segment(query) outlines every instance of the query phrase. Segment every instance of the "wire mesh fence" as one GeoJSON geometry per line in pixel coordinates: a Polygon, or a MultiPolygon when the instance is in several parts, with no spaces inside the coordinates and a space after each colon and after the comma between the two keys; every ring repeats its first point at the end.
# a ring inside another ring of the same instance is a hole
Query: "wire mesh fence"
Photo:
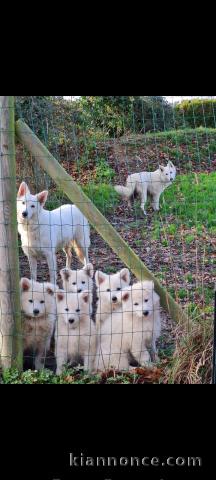
{"type": "MultiPolygon", "coordinates": [[[[16,143],[16,185],[18,193],[17,211],[19,238],[19,260],[21,283],[21,306],[24,313],[23,320],[25,368],[50,368],[60,374],[66,364],[80,365],[94,373],[111,369],[123,372],[132,370],[133,379],[148,366],[162,383],[210,383],[212,372],[213,320],[214,309],[216,206],[215,172],[216,158],[215,100],[200,98],[175,104],[161,97],[16,97],[16,120],[20,119],[27,123],[33,132],[125,241],[164,289],[183,310],[187,322],[176,323],[173,312],[161,307],[160,293],[148,277],[136,278],[131,250],[126,264],[121,260],[123,245],[110,246],[98,232],[109,228],[101,218],[98,229],[91,226],[83,213],[83,198],[79,198],[74,209],[65,191],[65,183],[60,186],[40,165],[39,158],[27,144],[16,143]]],[[[30,142],[35,143],[29,132],[30,142]]]]}

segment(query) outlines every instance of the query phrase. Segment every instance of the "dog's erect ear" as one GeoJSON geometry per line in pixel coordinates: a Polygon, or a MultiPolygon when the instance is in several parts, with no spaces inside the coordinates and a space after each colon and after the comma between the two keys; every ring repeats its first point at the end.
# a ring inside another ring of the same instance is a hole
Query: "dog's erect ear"
{"type": "Polygon", "coordinates": [[[93,278],[94,273],[94,269],[92,264],[90,263],[88,263],[83,269],[90,278],[93,278]]]}
{"type": "Polygon", "coordinates": [[[163,172],[164,172],[165,167],[161,165],[159,165],[159,167],[162,173],[163,172]]]}
{"type": "Polygon", "coordinates": [[[49,283],[46,287],[46,291],[49,295],[53,296],[55,291],[55,287],[50,284],[49,286],[49,283]]]}
{"type": "Polygon", "coordinates": [[[18,199],[20,197],[26,196],[24,195],[30,194],[30,191],[26,183],[24,182],[23,181],[20,185],[17,195],[18,199]]]}
{"type": "Polygon", "coordinates": [[[58,302],[63,301],[63,300],[65,296],[63,292],[57,292],[56,297],[58,302]]]}
{"type": "Polygon", "coordinates": [[[20,281],[21,292],[22,291],[29,291],[31,286],[31,282],[30,280],[26,278],[22,278],[20,281]]]}
{"type": "Polygon", "coordinates": [[[65,268],[61,270],[60,271],[60,275],[62,279],[63,280],[64,280],[68,281],[70,276],[71,276],[71,272],[70,269],[66,268],[65,268]]]}
{"type": "Polygon", "coordinates": [[[48,191],[44,191],[40,192],[38,195],[37,193],[37,198],[40,204],[43,206],[46,202],[48,195],[48,191]]]}
{"type": "Polygon", "coordinates": [[[125,291],[122,291],[122,301],[125,302],[129,299],[130,295],[131,294],[127,291],[123,292],[125,291]]]}
{"type": "Polygon", "coordinates": [[[173,168],[175,168],[174,163],[173,165],[172,161],[168,161],[168,165],[172,167],[173,168]]]}
{"type": "Polygon", "coordinates": [[[128,269],[126,268],[125,268],[121,270],[120,273],[120,278],[129,285],[130,281],[130,273],[128,269]]]}
{"type": "Polygon", "coordinates": [[[84,302],[85,303],[89,303],[90,301],[91,296],[90,292],[86,291],[82,291],[84,292],[80,293],[80,297],[84,302]]]}
{"type": "Polygon", "coordinates": [[[95,281],[97,286],[101,285],[106,279],[107,275],[100,271],[96,271],[95,277],[95,281]]]}

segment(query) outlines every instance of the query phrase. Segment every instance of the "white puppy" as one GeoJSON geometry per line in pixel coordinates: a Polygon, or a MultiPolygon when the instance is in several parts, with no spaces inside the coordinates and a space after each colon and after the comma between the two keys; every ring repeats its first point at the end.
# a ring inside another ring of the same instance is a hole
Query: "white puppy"
{"type": "Polygon", "coordinates": [[[156,171],[152,172],[145,172],[137,173],[129,175],[127,179],[126,186],[114,186],[115,190],[125,199],[128,200],[130,205],[132,199],[138,195],[141,199],[141,207],[145,215],[146,214],[145,207],[148,193],[152,198],[152,206],[155,211],[159,211],[159,205],[160,197],[162,193],[165,189],[171,185],[176,176],[176,168],[170,160],[165,167],[160,165],[156,171]]]}
{"type": "Polygon", "coordinates": [[[36,353],[35,362],[35,368],[38,370],[42,368],[45,360],[46,351],[49,351],[51,339],[54,331],[56,316],[55,286],[49,283],[41,283],[30,280],[26,278],[22,278],[20,281],[21,297],[21,307],[23,314],[23,343],[24,350],[32,350],[36,353]]]}
{"type": "Polygon", "coordinates": [[[63,288],[65,291],[72,292],[76,292],[80,293],[82,291],[86,290],[90,292],[94,291],[93,290],[93,279],[94,271],[92,263],[88,263],[83,269],[77,270],[72,270],[68,268],[61,269],[60,271],[60,275],[62,279],[63,284],[63,288]]]}
{"type": "MultiPolygon", "coordinates": [[[[63,288],[66,292],[70,292],[79,293],[84,290],[93,293],[93,279],[94,271],[92,263],[88,263],[83,269],[77,270],[73,270],[66,268],[60,270],[60,274],[63,284],[63,288]]],[[[92,315],[92,303],[90,306],[90,312],[92,315]]]]}
{"type": "Polygon", "coordinates": [[[97,304],[96,323],[98,329],[101,323],[113,312],[119,310],[121,307],[121,299],[119,295],[117,295],[122,289],[130,284],[130,274],[129,269],[125,268],[120,271],[114,274],[110,275],[104,273],[100,271],[96,271],[95,276],[95,280],[97,288],[97,304]]]}
{"type": "Polygon", "coordinates": [[[27,255],[30,265],[32,278],[37,281],[37,259],[40,255],[46,257],[49,269],[51,283],[56,283],[56,272],[57,268],[56,255],[58,250],[63,249],[66,254],[66,265],[69,269],[71,261],[71,248],[73,247],[82,263],[86,264],[88,261],[88,249],[90,245],[89,225],[87,220],[75,205],[64,205],[59,208],[52,211],[48,211],[43,208],[47,199],[48,191],[44,191],[36,195],[32,195],[26,183],[22,181],[17,196],[17,210],[18,230],[21,236],[22,246],[23,251],[27,255]]]}
{"type": "Polygon", "coordinates": [[[76,360],[77,357],[81,357],[84,362],[84,368],[91,372],[94,364],[96,349],[96,328],[90,316],[92,300],[92,293],[83,291],[78,293],[60,291],[56,293],[57,305],[57,324],[55,334],[55,345],[57,368],[57,374],[61,373],[64,364],[76,360]]]}
{"type": "Polygon", "coordinates": [[[160,334],[161,329],[160,308],[159,296],[155,293],[153,282],[149,281],[145,281],[134,284],[132,287],[126,287],[118,294],[121,298],[122,304],[122,312],[114,312],[102,323],[100,331],[100,338],[98,340],[95,364],[95,370],[105,370],[109,368],[115,368],[121,370],[128,370],[130,362],[130,354],[142,366],[149,364],[150,360],[149,349],[152,349],[154,356],[157,357],[156,341],[160,334]]]}

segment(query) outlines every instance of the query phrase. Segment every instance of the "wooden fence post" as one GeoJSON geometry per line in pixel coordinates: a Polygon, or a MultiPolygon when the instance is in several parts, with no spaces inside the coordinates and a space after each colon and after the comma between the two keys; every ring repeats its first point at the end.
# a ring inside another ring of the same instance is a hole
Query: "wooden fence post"
{"type": "Polygon", "coordinates": [[[3,369],[15,366],[19,369],[22,369],[22,346],[21,323],[20,300],[19,279],[18,244],[17,227],[16,204],[16,176],[15,153],[14,97],[10,96],[0,96],[0,364],[3,369]]]}

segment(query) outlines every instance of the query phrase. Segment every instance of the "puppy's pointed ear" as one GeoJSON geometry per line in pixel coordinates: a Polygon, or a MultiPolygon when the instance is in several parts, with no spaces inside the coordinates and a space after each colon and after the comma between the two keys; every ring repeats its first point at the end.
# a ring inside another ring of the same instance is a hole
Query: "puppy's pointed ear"
{"type": "Polygon", "coordinates": [[[64,292],[57,292],[56,295],[57,301],[59,302],[63,301],[64,297],[65,297],[64,292]]]}
{"type": "Polygon", "coordinates": [[[30,194],[30,191],[26,183],[24,182],[23,181],[20,185],[17,195],[18,198],[25,196],[28,194],[30,194]]]}
{"type": "Polygon", "coordinates": [[[62,280],[68,281],[71,275],[71,272],[69,268],[65,268],[60,270],[60,275],[62,280]]]}
{"type": "Polygon", "coordinates": [[[80,293],[80,297],[83,301],[83,302],[87,304],[88,303],[91,301],[91,297],[92,297],[91,293],[87,291],[84,291],[80,293]]]}
{"type": "Polygon", "coordinates": [[[125,268],[121,270],[120,273],[120,278],[129,285],[130,281],[130,273],[128,269],[126,268],[125,268]]]}
{"type": "Polygon", "coordinates": [[[46,202],[48,195],[48,191],[44,191],[40,192],[38,195],[37,193],[37,198],[39,202],[42,205],[40,206],[44,206],[46,202]]]}
{"type": "Polygon", "coordinates": [[[46,288],[46,292],[50,295],[53,296],[55,292],[55,288],[54,285],[50,284],[47,284],[46,288]]]}
{"type": "Polygon", "coordinates": [[[94,273],[94,269],[92,264],[90,263],[88,263],[83,269],[90,278],[93,278],[94,273]]]}
{"type": "Polygon", "coordinates": [[[173,165],[172,161],[168,161],[168,165],[172,167],[173,168],[175,168],[174,163],[173,165]]]}
{"type": "Polygon", "coordinates": [[[100,271],[96,271],[95,278],[96,285],[99,287],[106,279],[107,275],[100,271]]]}
{"type": "Polygon", "coordinates": [[[130,292],[126,290],[125,292],[123,289],[122,293],[122,297],[121,297],[123,302],[125,302],[129,299],[130,295],[130,292]]]}
{"type": "Polygon", "coordinates": [[[29,291],[31,286],[31,282],[30,280],[26,278],[22,278],[20,281],[20,285],[21,291],[29,291]]]}

